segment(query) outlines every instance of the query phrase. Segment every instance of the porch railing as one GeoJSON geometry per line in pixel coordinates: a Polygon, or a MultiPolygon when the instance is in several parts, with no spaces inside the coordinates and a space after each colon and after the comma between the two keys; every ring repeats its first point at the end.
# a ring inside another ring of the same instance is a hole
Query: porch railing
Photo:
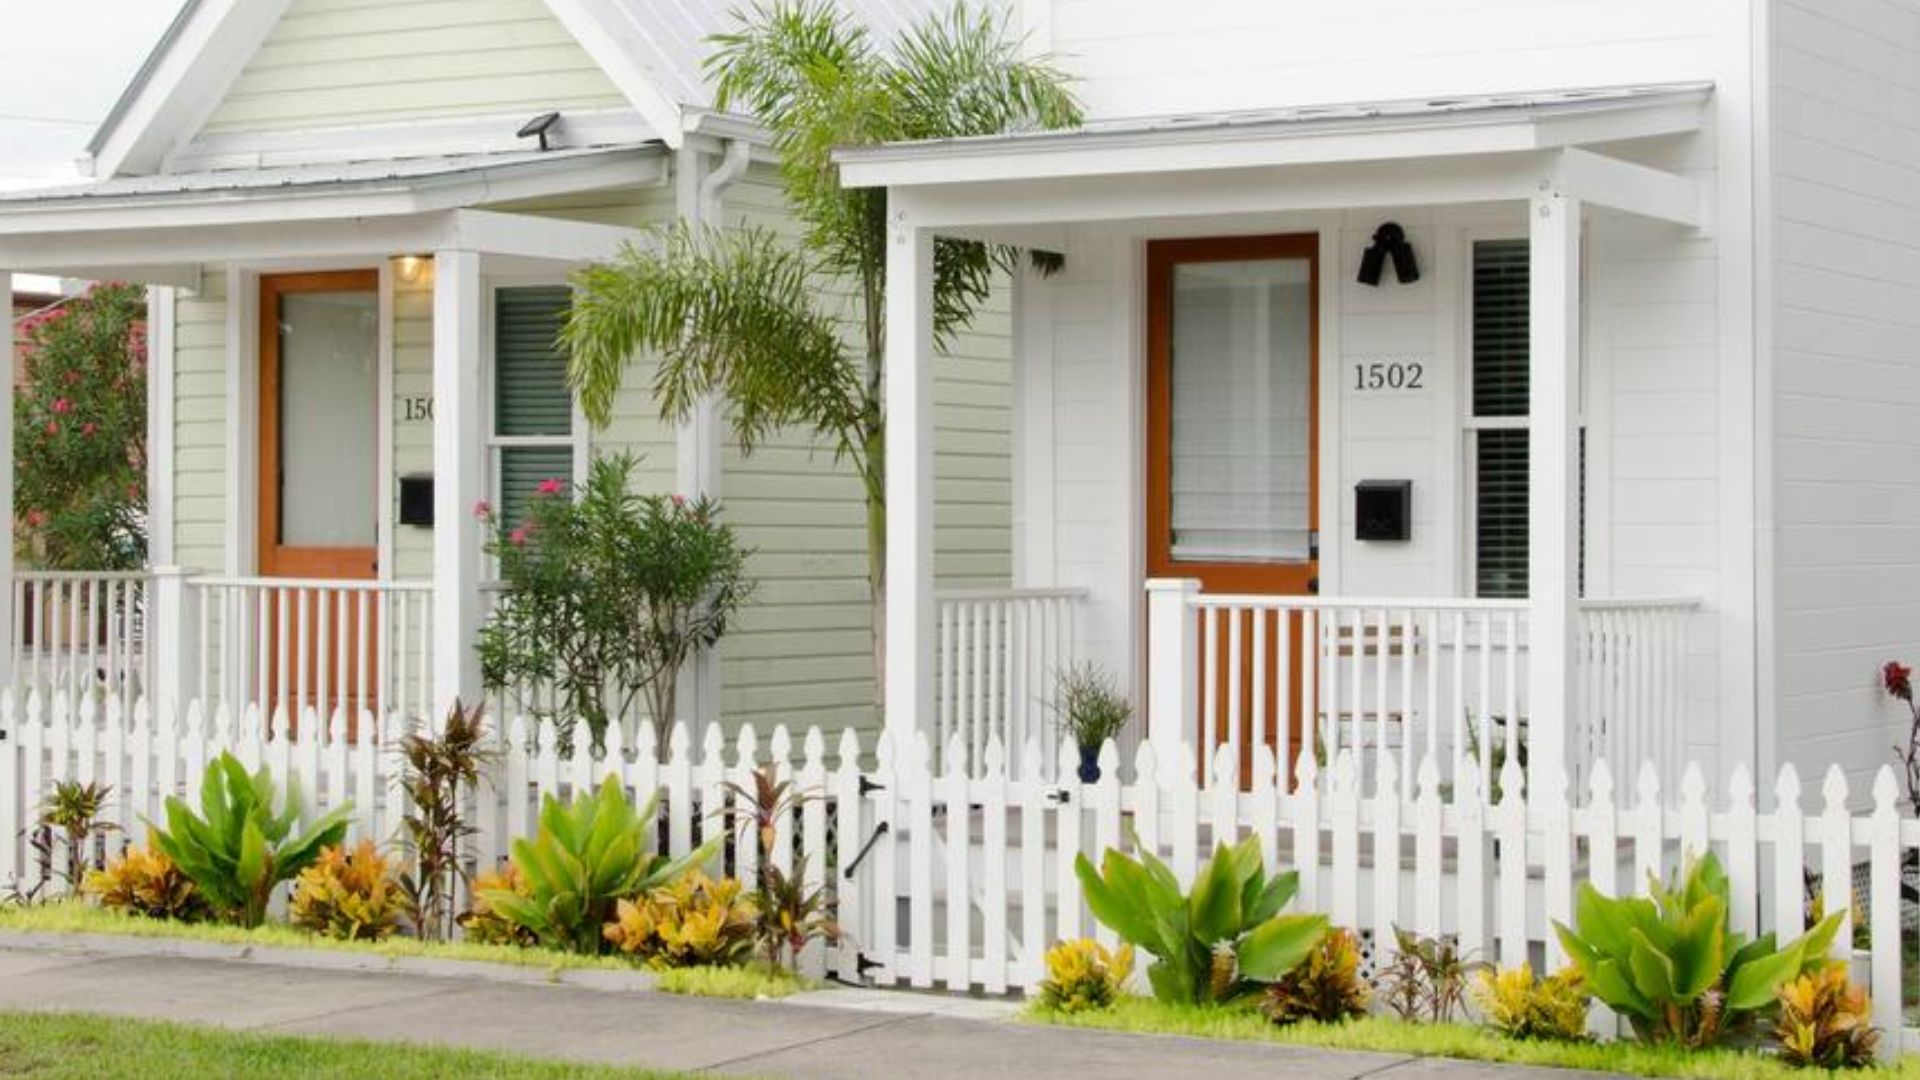
{"type": "Polygon", "coordinates": [[[139,570],[118,572],[88,572],[24,571],[16,573],[13,584],[13,669],[18,687],[50,694],[63,692],[76,700],[86,696],[118,699],[127,710],[149,690],[147,639],[150,574],[139,570]]]}
{"type": "Polygon", "coordinates": [[[431,584],[427,582],[203,576],[189,579],[180,627],[196,635],[197,662],[187,664],[188,694],[205,701],[260,702],[268,711],[284,709],[295,722],[308,709],[325,716],[336,710],[347,713],[349,730],[361,711],[382,718],[398,711],[418,718],[431,716],[432,670],[431,584]]]}
{"type": "Polygon", "coordinates": [[[943,591],[937,594],[936,722],[932,746],[943,756],[958,734],[968,761],[949,764],[963,771],[980,770],[989,741],[996,736],[1009,751],[1008,773],[1017,779],[1025,766],[1019,749],[1037,737],[1048,772],[1055,770],[1058,745],[1058,677],[1076,661],[1076,613],[1087,592],[1076,588],[1028,589],[943,591]]]}
{"type": "Polygon", "coordinates": [[[1178,737],[1213,763],[1223,752],[1250,783],[1256,756],[1267,754],[1284,774],[1309,745],[1322,765],[1347,749],[1369,771],[1390,755],[1410,792],[1417,762],[1432,756],[1450,785],[1463,762],[1474,769],[1489,793],[1510,753],[1524,755],[1530,725],[1565,723],[1571,780],[1583,783],[1588,765],[1603,756],[1629,777],[1646,760],[1670,790],[1685,752],[1682,686],[1686,618],[1698,602],[1680,599],[1585,600],[1578,615],[1575,717],[1545,717],[1534,714],[1527,667],[1529,616],[1525,600],[1370,599],[1202,594],[1192,582],[1150,584],[1148,678],[1152,714],[1192,718],[1178,737]]]}

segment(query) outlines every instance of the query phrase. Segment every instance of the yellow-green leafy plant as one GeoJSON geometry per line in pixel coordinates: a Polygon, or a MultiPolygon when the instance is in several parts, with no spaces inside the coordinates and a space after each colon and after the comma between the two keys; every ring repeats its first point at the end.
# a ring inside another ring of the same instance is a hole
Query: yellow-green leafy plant
{"type": "Polygon", "coordinates": [[[1832,1069],[1864,1067],[1873,1064],[1880,1034],[1871,1024],[1871,1002],[1865,989],[1851,982],[1844,965],[1834,963],[1806,973],[1783,985],[1778,993],[1779,1011],[1774,1027],[1781,1060],[1797,1067],[1832,1069]]]}
{"type": "Polygon", "coordinates": [[[696,869],[638,899],[617,901],[615,920],[604,926],[604,937],[620,951],[644,960],[649,966],[663,968],[736,964],[746,959],[753,950],[758,919],[753,899],[743,895],[742,883],[732,878],[713,879],[696,869]]]}
{"type": "Polygon", "coordinates": [[[725,837],[717,836],[680,859],[670,859],[652,852],[657,794],[638,812],[625,795],[617,777],[610,773],[595,792],[578,792],[569,805],[549,795],[544,799],[536,836],[513,841],[511,857],[525,880],[526,890],[496,889],[479,891],[478,896],[500,917],[528,932],[543,946],[584,954],[600,953],[606,944],[603,927],[614,920],[617,902],[646,893],[713,859],[725,837]]]}
{"type": "Polygon", "coordinates": [[[1505,1037],[1524,1040],[1584,1041],[1591,997],[1578,970],[1568,967],[1543,978],[1537,978],[1529,963],[1514,967],[1481,970],[1475,983],[1473,997],[1486,1023],[1505,1037]]]}
{"type": "Polygon", "coordinates": [[[1263,989],[1258,1006],[1263,1015],[1277,1024],[1285,1025],[1303,1021],[1338,1022],[1366,1015],[1371,994],[1360,974],[1361,951],[1358,937],[1350,930],[1342,928],[1327,933],[1302,962],[1263,989]]]}
{"type": "Polygon", "coordinates": [[[1038,1003],[1042,1009],[1067,1014],[1109,1009],[1122,996],[1133,969],[1135,954],[1132,946],[1123,944],[1111,949],[1087,938],[1061,941],[1048,950],[1045,960],[1048,977],[1040,985],[1038,1003]]]}
{"type": "Polygon", "coordinates": [[[1138,860],[1109,848],[1098,871],[1084,854],[1076,859],[1076,872],[1089,908],[1097,919],[1127,942],[1155,957],[1146,972],[1156,998],[1169,1003],[1209,1003],[1236,1000],[1283,976],[1306,958],[1328,930],[1323,915],[1281,914],[1297,890],[1298,876],[1290,872],[1267,877],[1257,836],[1233,847],[1221,844],[1199,870],[1191,892],[1184,894],[1170,868],[1143,847],[1138,860]]]}
{"type": "Polygon", "coordinates": [[[167,828],[150,827],[151,843],[170,858],[194,882],[220,917],[250,928],[264,921],[269,899],[279,884],[295,877],[316,859],[322,848],[342,842],[351,808],[343,804],[302,827],[302,803],[296,774],[289,776],[283,799],[277,799],[275,782],[265,767],[250,775],[233,754],[225,752],[208,764],[202,784],[199,814],[177,796],[166,800],[167,828]]]}
{"type": "Polygon", "coordinates": [[[1647,897],[1609,898],[1584,883],[1575,907],[1576,928],[1554,923],[1561,942],[1593,995],[1629,1019],[1637,1035],[1647,1041],[1693,1048],[1711,1046],[1773,1004],[1780,985],[1823,964],[1840,922],[1840,912],[1825,917],[1804,935],[1782,946],[1768,933],[1750,941],[1728,927],[1729,881],[1711,853],[1690,861],[1671,888],[1650,874],[1647,897]]]}
{"type": "Polygon", "coordinates": [[[518,867],[509,860],[498,869],[477,874],[473,880],[471,905],[458,919],[465,940],[478,944],[530,947],[537,944],[537,940],[529,930],[501,916],[484,898],[490,893],[504,891],[526,898],[531,898],[531,891],[518,867]]]}
{"type": "Polygon", "coordinates": [[[351,852],[340,844],[323,849],[315,863],[303,870],[297,878],[289,908],[289,919],[294,925],[337,940],[380,940],[392,934],[412,908],[391,862],[381,854],[370,839],[362,838],[351,852]]]}
{"type": "Polygon", "coordinates": [[[128,849],[121,858],[87,874],[81,890],[103,908],[151,918],[190,922],[201,921],[211,913],[206,899],[182,870],[164,853],[147,846],[128,849]]]}

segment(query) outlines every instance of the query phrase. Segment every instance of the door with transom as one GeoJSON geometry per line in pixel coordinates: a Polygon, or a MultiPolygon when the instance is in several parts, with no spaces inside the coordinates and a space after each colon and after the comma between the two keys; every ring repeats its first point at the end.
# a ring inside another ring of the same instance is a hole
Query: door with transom
{"type": "Polygon", "coordinates": [[[258,569],[267,582],[252,618],[257,620],[259,687],[266,706],[285,706],[296,723],[301,710],[344,711],[351,727],[360,708],[374,708],[380,616],[377,592],[347,585],[378,576],[379,325],[378,274],[373,269],[262,276],[260,280],[258,569]]]}
{"type": "MultiPolygon", "coordinates": [[[[1149,577],[1198,579],[1204,594],[1309,595],[1318,591],[1318,238],[1311,233],[1160,241],[1148,245],[1148,340],[1146,554],[1149,577]]],[[[1217,612],[1203,607],[1200,729],[1182,735],[1205,755],[1224,745],[1238,747],[1240,777],[1247,778],[1253,745],[1285,748],[1290,764],[1302,745],[1302,718],[1311,713],[1302,664],[1316,653],[1301,642],[1312,631],[1297,612],[1217,612]]]]}

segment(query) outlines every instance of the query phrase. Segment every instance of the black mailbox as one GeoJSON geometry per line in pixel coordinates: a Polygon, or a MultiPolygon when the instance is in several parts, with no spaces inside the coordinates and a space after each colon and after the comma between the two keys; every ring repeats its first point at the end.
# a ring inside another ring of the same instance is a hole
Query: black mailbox
{"type": "Polygon", "coordinates": [[[402,525],[432,527],[434,523],[434,477],[430,474],[412,474],[399,477],[399,521],[402,525]]]}
{"type": "Polygon", "coordinates": [[[1411,480],[1369,480],[1357,482],[1355,493],[1355,539],[1361,541],[1408,541],[1411,536],[1411,480]]]}

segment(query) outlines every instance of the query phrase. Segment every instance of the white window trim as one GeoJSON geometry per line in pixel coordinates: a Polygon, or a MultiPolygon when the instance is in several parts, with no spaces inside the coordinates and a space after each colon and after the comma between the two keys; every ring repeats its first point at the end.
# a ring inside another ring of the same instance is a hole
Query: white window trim
{"type": "Polygon", "coordinates": [[[564,286],[569,284],[563,273],[520,275],[490,275],[485,278],[482,293],[482,404],[484,423],[480,425],[482,436],[483,485],[492,506],[502,506],[499,459],[501,450],[514,447],[566,447],[572,450],[572,480],[577,485],[585,481],[590,466],[588,425],[577,394],[572,394],[571,434],[563,436],[502,436],[497,433],[496,326],[495,316],[497,291],[502,288],[550,286],[564,286]]]}

